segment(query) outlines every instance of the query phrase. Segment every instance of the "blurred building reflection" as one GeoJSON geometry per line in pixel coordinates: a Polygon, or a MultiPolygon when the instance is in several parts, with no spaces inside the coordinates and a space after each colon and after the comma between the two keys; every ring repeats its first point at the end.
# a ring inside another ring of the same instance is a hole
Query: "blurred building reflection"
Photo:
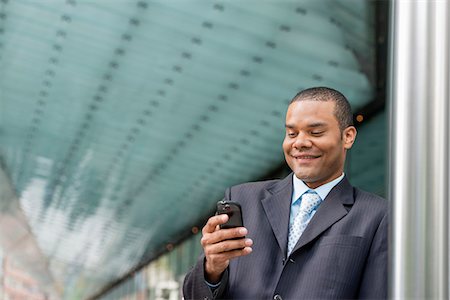
{"type": "Polygon", "coordinates": [[[22,268],[6,257],[2,257],[1,262],[1,275],[0,294],[3,300],[47,300],[49,299],[42,289],[40,283],[36,279],[31,276],[22,268]]]}

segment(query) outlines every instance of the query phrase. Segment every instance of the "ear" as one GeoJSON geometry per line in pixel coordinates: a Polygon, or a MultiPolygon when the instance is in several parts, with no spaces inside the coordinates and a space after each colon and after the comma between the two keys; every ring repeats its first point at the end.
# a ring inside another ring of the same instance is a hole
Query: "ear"
{"type": "Polygon", "coordinates": [[[353,126],[349,126],[344,130],[342,134],[344,147],[347,150],[351,148],[356,138],[357,132],[356,128],[353,126]]]}

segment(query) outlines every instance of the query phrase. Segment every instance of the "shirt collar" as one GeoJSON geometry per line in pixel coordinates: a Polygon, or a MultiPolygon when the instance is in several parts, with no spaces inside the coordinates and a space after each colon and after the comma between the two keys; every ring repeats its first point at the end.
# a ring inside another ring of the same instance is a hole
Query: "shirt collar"
{"type": "Polygon", "coordinates": [[[332,181],[322,185],[314,189],[310,189],[304,182],[296,177],[294,173],[293,178],[293,190],[292,203],[293,203],[302,195],[306,192],[306,191],[311,190],[315,191],[320,197],[323,201],[334,186],[335,186],[344,178],[345,174],[343,172],[342,175],[332,181]]]}

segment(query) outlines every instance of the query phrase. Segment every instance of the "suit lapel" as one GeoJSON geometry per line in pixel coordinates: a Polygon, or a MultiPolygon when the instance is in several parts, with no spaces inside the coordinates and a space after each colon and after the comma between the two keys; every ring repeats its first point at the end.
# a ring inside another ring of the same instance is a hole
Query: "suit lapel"
{"type": "Polygon", "coordinates": [[[261,200],[263,207],[283,255],[286,253],[290,211],[293,187],[292,186],[292,174],[275,184],[267,190],[267,196],[261,200]]]}
{"type": "Polygon", "coordinates": [[[292,252],[293,253],[305,245],[313,240],[347,214],[347,209],[345,209],[344,205],[352,205],[354,202],[353,193],[353,189],[346,177],[344,177],[342,181],[335,186],[324,200],[299,239],[292,252]]]}

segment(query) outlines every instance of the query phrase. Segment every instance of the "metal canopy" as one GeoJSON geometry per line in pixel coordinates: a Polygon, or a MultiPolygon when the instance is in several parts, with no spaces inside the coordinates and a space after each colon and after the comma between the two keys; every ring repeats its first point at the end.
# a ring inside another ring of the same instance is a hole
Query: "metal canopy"
{"type": "MultiPolygon", "coordinates": [[[[15,201],[30,232],[28,236],[37,247],[41,261],[45,263],[52,285],[46,284],[50,294],[67,299],[88,297],[128,271],[144,258],[152,257],[211,210],[226,186],[260,177],[283,162],[281,147],[285,111],[290,98],[299,90],[306,87],[326,85],[341,90],[357,109],[373,99],[374,36],[372,3],[364,1],[165,1],[1,0],[0,5],[0,153],[3,170],[15,197],[2,197],[2,207],[8,207],[7,202],[15,201]]],[[[6,243],[5,252],[23,258],[28,255],[19,245],[6,243]]]]}

